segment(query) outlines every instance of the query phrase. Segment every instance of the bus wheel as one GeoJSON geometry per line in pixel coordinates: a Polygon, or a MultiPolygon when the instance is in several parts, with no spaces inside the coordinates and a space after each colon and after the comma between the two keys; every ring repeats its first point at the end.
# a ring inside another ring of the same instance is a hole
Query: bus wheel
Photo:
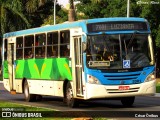
{"type": "Polygon", "coordinates": [[[78,105],[78,101],[74,98],[73,97],[73,92],[70,82],[68,82],[66,88],[66,102],[68,106],[74,108],[72,107],[77,107],[78,105]]]}
{"type": "Polygon", "coordinates": [[[29,93],[29,88],[27,80],[25,80],[24,85],[24,93],[25,99],[27,102],[31,102],[36,100],[36,95],[32,94],[29,93]]]}
{"type": "Polygon", "coordinates": [[[42,95],[36,95],[36,101],[42,101],[42,95]]]}
{"type": "Polygon", "coordinates": [[[127,107],[131,107],[133,105],[135,98],[136,97],[125,97],[121,99],[121,104],[122,102],[123,106],[127,107]]]}

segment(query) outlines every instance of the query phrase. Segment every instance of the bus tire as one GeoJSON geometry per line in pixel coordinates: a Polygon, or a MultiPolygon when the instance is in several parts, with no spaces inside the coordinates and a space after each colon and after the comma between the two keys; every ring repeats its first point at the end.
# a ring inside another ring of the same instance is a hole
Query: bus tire
{"type": "Polygon", "coordinates": [[[36,95],[32,94],[29,93],[29,88],[27,80],[25,80],[24,85],[24,92],[25,100],[28,102],[32,102],[36,100],[36,95]]]}
{"type": "Polygon", "coordinates": [[[70,82],[68,82],[66,88],[66,93],[65,91],[66,95],[66,102],[69,107],[73,108],[78,106],[78,99],[77,101],[74,97],[73,99],[73,90],[71,85],[70,82]]]}
{"type": "Polygon", "coordinates": [[[42,95],[36,95],[36,101],[42,101],[42,95]]]}
{"type": "Polygon", "coordinates": [[[121,99],[121,104],[122,102],[123,106],[127,107],[131,107],[133,104],[135,99],[134,95],[133,97],[125,97],[121,99]]]}

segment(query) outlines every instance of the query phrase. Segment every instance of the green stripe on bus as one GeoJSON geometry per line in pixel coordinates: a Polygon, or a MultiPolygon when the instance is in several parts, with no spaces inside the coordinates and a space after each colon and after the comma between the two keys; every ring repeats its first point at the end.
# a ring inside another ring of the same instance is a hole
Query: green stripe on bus
{"type": "Polygon", "coordinates": [[[8,78],[9,74],[8,73],[8,62],[6,61],[4,61],[3,68],[3,76],[4,78],[8,78]]]}
{"type": "MultiPolygon", "coordinates": [[[[57,80],[63,80],[65,79],[72,80],[72,71],[70,66],[69,68],[69,60],[66,58],[49,58],[47,59],[35,59],[21,60],[17,60],[15,61],[16,65],[15,70],[15,78],[24,78],[24,77],[28,79],[40,79],[57,80]]],[[[6,60],[4,63],[4,78],[8,78],[8,64],[6,60]]]]}

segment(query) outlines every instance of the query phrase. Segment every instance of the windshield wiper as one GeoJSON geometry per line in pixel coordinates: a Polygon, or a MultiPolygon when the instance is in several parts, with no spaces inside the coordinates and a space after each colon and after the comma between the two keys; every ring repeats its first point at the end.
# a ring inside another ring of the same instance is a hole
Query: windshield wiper
{"type": "Polygon", "coordinates": [[[127,50],[128,48],[131,44],[132,44],[133,40],[134,39],[137,32],[135,31],[132,35],[126,48],[127,50]]]}

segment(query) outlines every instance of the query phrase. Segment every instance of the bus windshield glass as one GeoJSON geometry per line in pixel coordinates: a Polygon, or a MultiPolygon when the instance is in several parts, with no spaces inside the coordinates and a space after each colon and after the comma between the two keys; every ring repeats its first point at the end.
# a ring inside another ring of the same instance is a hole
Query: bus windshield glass
{"type": "Polygon", "coordinates": [[[98,35],[89,35],[87,38],[87,48],[86,52],[87,58],[87,66],[91,68],[106,69],[123,69],[136,68],[140,68],[152,65],[154,65],[154,61],[152,56],[153,54],[151,50],[152,45],[150,44],[151,42],[151,40],[148,34],[136,34],[132,33],[134,34],[118,34],[108,35],[104,34],[98,35]]]}

